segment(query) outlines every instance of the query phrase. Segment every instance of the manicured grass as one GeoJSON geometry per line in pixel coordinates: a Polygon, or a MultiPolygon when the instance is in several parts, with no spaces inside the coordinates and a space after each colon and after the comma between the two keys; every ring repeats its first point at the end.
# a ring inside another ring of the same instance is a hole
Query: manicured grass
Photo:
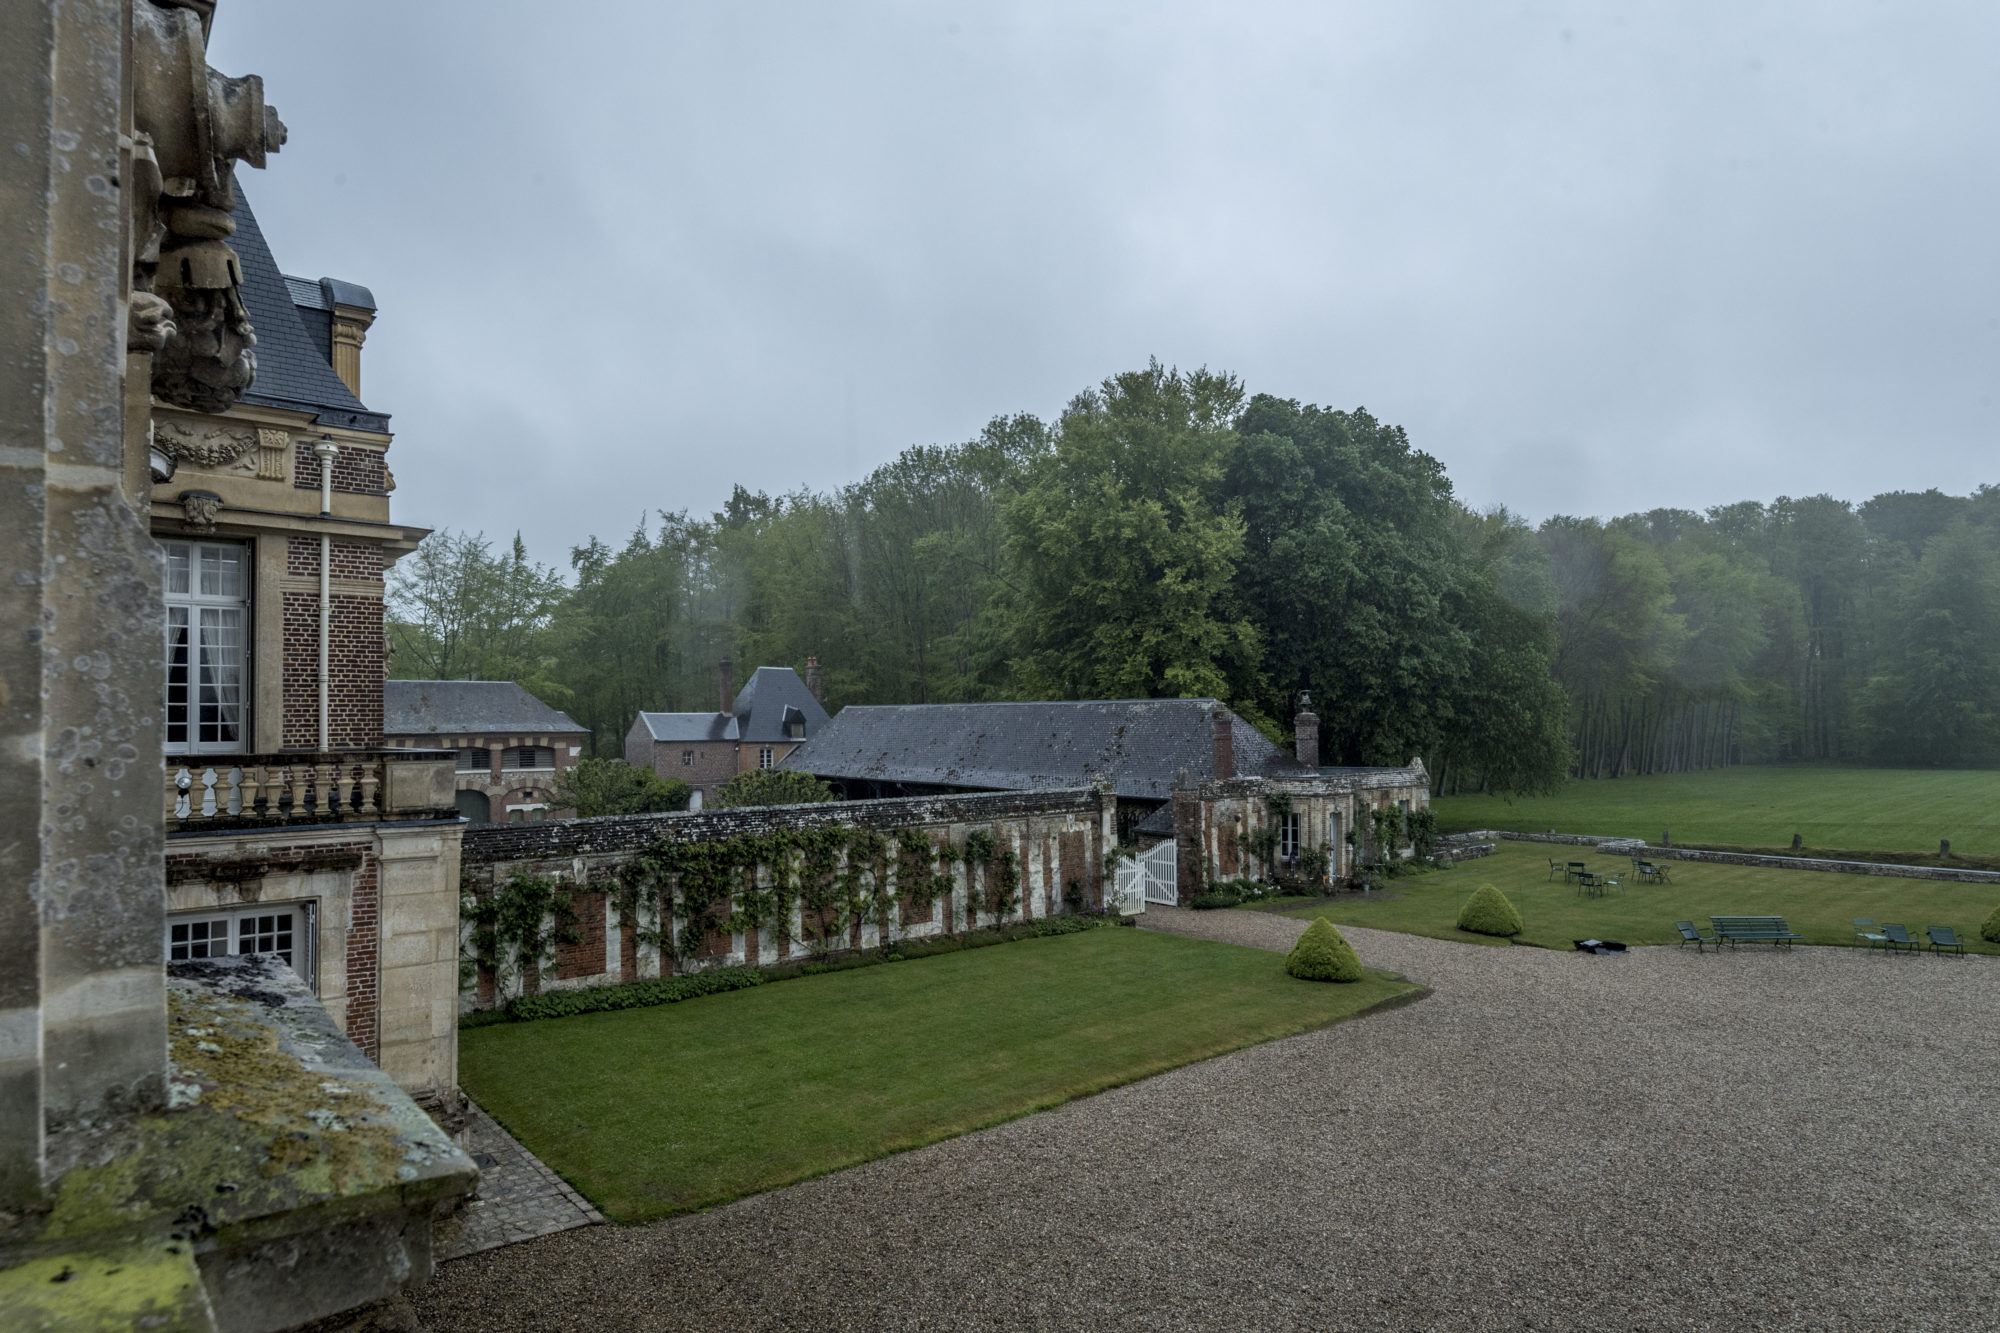
{"type": "Polygon", "coordinates": [[[2000,886],[1674,862],[1668,864],[1672,885],[1640,885],[1629,874],[1630,858],[1599,855],[1585,848],[1502,842],[1496,853],[1441,872],[1389,881],[1384,896],[1288,910],[1283,914],[1309,920],[1323,914],[1338,923],[1483,944],[1507,943],[1456,929],[1458,909],[1478,885],[1492,882],[1521,910],[1525,929],[1518,942],[1569,950],[1577,939],[1602,938],[1633,944],[1678,944],[1675,921],[1690,920],[1706,929],[1709,915],[1779,915],[1810,944],[1853,945],[1855,917],[1904,923],[1919,940],[1926,925],[1952,926],[1971,951],[2000,953],[2000,947],[1979,940],[1979,926],[2000,900],[2000,886]],[[1602,897],[1581,897],[1561,878],[1549,879],[1548,858],[1580,860],[1599,872],[1618,873],[1624,885],[1602,897]]]}
{"type": "Polygon", "coordinates": [[[617,1221],[631,1222],[696,1209],[972,1130],[1232,1049],[1335,1022],[1417,988],[1376,971],[1352,985],[1306,982],[1287,977],[1280,954],[1129,929],[1107,929],[792,980],[661,1007],[486,1027],[462,1032],[459,1069],[464,1088],[513,1134],[617,1221]]]}
{"type": "Polygon", "coordinates": [[[1667,830],[1675,843],[1784,848],[1799,833],[1808,848],[1936,853],[1940,839],[1950,839],[1954,852],[1982,856],[2000,855],[2000,771],[1874,770],[1795,766],[1733,768],[1700,773],[1570,782],[1554,797],[1505,799],[1485,796],[1444,797],[1432,802],[1442,831],[1492,829],[1640,837],[1656,844],[1667,830]]]}

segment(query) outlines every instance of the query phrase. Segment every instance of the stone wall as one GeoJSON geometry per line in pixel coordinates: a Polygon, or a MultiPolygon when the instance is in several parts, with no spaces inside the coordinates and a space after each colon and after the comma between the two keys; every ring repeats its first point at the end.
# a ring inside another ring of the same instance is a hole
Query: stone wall
{"type": "MultiPolygon", "coordinates": [[[[1066,912],[1065,890],[1073,881],[1085,905],[1103,906],[1105,854],[1115,843],[1115,797],[1095,789],[1060,792],[975,794],[634,816],[475,827],[464,834],[459,883],[475,898],[492,893],[516,875],[550,876],[572,887],[572,905],[578,912],[580,941],[559,947],[556,958],[531,977],[479,975],[460,999],[463,1008],[489,1007],[525,990],[590,986],[717,966],[770,964],[803,955],[806,932],[794,903],[788,930],[715,931],[694,957],[676,957],[671,944],[640,941],[641,932],[671,941],[685,922],[660,918],[656,899],[622,916],[617,888],[621,871],[655,842],[717,843],[793,830],[838,827],[872,829],[890,839],[885,890],[901,896],[894,837],[904,830],[919,830],[931,843],[964,845],[968,835],[981,830],[1016,856],[1020,874],[1018,901],[1008,920],[1032,919],[1066,912]]],[[[986,889],[992,868],[960,865],[951,868],[953,891],[918,913],[898,910],[885,942],[875,922],[857,923],[843,943],[849,948],[873,948],[900,938],[922,937],[965,928],[970,897],[986,889]]],[[[758,867],[758,884],[769,884],[769,867],[758,867]]],[[[863,880],[873,893],[875,871],[867,868],[863,880]]]]}
{"type": "Polygon", "coordinates": [[[1215,880],[1265,877],[1270,868],[1252,846],[1258,835],[1285,817],[1273,809],[1273,798],[1283,798],[1298,821],[1299,851],[1325,847],[1329,853],[1328,877],[1336,884],[1350,879],[1356,862],[1372,859],[1368,815],[1372,810],[1408,801],[1411,811],[1428,808],[1429,776],[1418,763],[1408,768],[1336,772],[1293,778],[1240,778],[1210,781],[1176,791],[1172,798],[1177,849],[1177,889],[1183,907],[1215,880]],[[1347,835],[1358,827],[1362,842],[1350,843],[1347,835]]]}

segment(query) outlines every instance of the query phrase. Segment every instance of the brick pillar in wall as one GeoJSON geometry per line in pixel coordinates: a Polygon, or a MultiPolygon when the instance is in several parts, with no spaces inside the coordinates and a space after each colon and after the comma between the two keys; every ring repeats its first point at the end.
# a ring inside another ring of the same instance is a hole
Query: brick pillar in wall
{"type": "Polygon", "coordinates": [[[378,862],[372,852],[364,853],[362,865],[354,872],[351,917],[347,939],[346,970],[345,1034],[372,1060],[379,1060],[379,974],[380,907],[378,862]]]}

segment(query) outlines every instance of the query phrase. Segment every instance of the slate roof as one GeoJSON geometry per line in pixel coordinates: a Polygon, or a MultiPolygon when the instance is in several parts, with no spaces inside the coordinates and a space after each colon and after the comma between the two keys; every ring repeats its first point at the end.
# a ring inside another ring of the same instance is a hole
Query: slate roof
{"type": "Polygon", "coordinates": [[[637,718],[656,742],[731,741],[762,743],[789,740],[786,723],[802,719],[807,737],[812,737],[829,724],[829,715],[792,668],[764,666],[756,669],[735,696],[733,714],[641,712],[637,718]]]}
{"type": "Polygon", "coordinates": [[[384,733],[390,736],[425,736],[494,733],[583,733],[587,730],[561,711],[554,709],[513,681],[457,681],[389,680],[385,682],[384,733]]]}
{"type": "MultiPolygon", "coordinates": [[[[1085,786],[1108,774],[1119,797],[1167,800],[1181,768],[1196,782],[1214,776],[1212,698],[872,706],[849,706],[779,765],[819,776],[991,790],[1058,790],[1085,786]]],[[[1233,756],[1236,776],[1299,776],[1303,771],[1293,757],[1240,718],[1232,718],[1233,756]]]]}
{"type": "MultiPolygon", "coordinates": [[[[243,277],[242,296],[256,334],[257,375],[244,397],[246,402],[313,413],[318,423],[388,433],[388,415],[366,408],[332,370],[327,342],[329,328],[316,340],[294,295],[293,282],[280,271],[239,181],[236,188],[235,231],[230,243],[240,258],[243,277]]],[[[367,289],[336,282],[336,289],[365,294],[367,289]]],[[[342,295],[343,303],[360,304],[342,295]]]]}

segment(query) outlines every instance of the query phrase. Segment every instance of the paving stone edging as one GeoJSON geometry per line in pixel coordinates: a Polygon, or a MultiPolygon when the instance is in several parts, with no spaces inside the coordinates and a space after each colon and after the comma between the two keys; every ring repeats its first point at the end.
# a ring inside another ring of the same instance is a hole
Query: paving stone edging
{"type": "Polygon", "coordinates": [[[1633,844],[1643,849],[1646,858],[1832,873],[1994,885],[2000,885],[2000,872],[1813,858],[1777,856],[1652,845],[1636,839],[1606,836],[1531,833],[1501,830],[1483,830],[1452,836],[1481,840],[1502,840],[1595,847],[1605,843],[1633,844]]]}

